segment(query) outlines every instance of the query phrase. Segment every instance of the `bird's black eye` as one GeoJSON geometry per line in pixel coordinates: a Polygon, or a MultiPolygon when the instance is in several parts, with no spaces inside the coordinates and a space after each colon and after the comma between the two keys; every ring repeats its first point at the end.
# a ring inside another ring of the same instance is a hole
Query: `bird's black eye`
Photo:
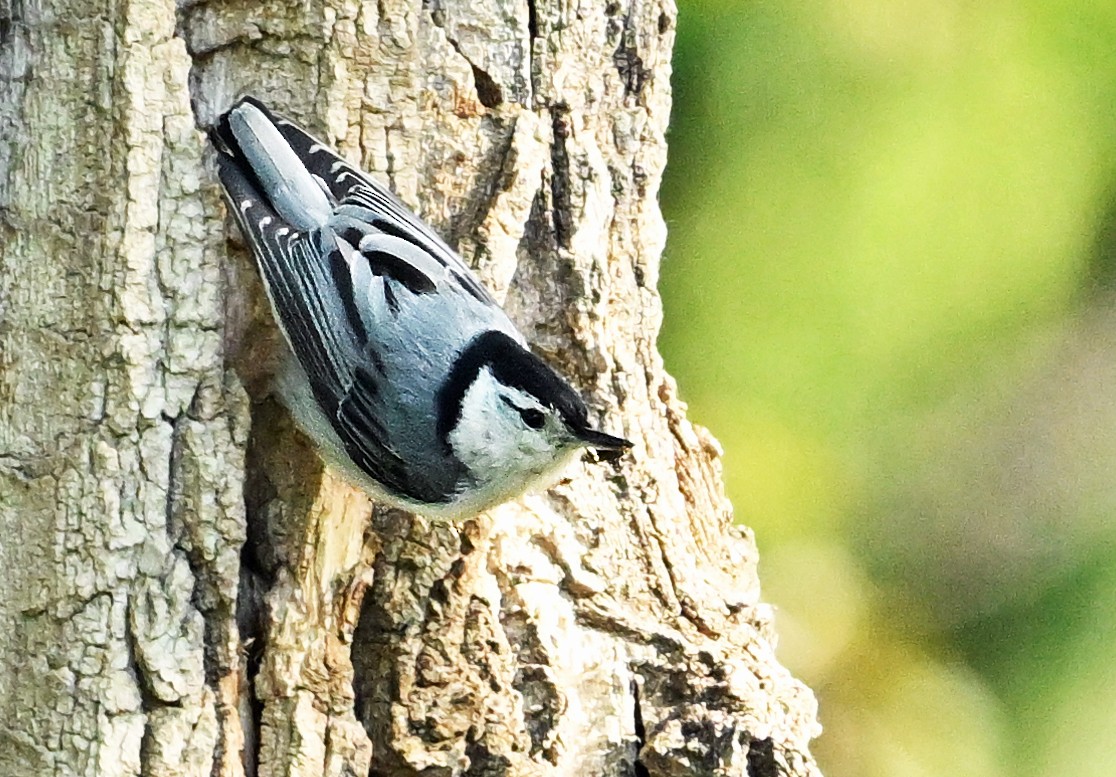
{"type": "Polygon", "coordinates": [[[533,408],[519,409],[521,417],[526,425],[533,429],[540,429],[544,426],[545,418],[544,413],[537,409],[533,408]]]}
{"type": "Polygon", "coordinates": [[[544,426],[545,420],[545,414],[538,409],[530,407],[528,408],[522,408],[506,397],[501,395],[500,398],[503,403],[519,413],[524,423],[529,427],[533,429],[540,429],[544,426]]]}

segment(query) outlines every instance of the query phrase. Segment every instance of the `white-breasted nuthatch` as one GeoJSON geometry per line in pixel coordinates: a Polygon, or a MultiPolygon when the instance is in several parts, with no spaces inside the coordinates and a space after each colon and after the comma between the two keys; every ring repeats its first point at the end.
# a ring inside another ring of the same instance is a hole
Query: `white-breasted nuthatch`
{"type": "Polygon", "coordinates": [[[241,100],[222,116],[211,135],[218,152],[219,175],[230,207],[257,261],[274,314],[290,350],[276,381],[278,393],[303,431],[320,447],[327,462],[376,499],[433,517],[465,518],[545,483],[582,448],[617,454],[632,444],[590,426],[586,405],[566,381],[527,348],[524,338],[456,253],[385,188],[290,121],[249,97],[241,100]]]}

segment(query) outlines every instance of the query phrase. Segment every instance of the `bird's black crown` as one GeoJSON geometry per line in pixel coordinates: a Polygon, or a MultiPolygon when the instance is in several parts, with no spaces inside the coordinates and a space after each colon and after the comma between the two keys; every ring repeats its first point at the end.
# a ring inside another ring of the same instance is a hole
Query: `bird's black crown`
{"type": "Polygon", "coordinates": [[[488,367],[499,382],[523,391],[535,397],[544,405],[555,408],[568,428],[577,431],[587,428],[587,407],[579,395],[551,368],[541,359],[502,331],[490,330],[474,337],[462,351],[438,394],[439,413],[437,431],[440,438],[448,444],[448,437],[460,418],[464,397],[469,387],[483,368],[488,367]]]}

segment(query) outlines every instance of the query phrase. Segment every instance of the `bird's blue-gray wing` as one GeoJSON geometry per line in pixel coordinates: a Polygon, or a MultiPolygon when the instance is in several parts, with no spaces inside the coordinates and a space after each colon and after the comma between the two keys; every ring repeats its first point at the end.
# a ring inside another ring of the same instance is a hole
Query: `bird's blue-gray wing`
{"type": "Polygon", "coordinates": [[[331,222],[340,235],[355,245],[371,231],[405,240],[419,248],[444,270],[446,278],[482,304],[498,307],[488,292],[454,251],[433,230],[410,211],[390,190],[331,150],[328,146],[285,117],[274,113],[252,98],[244,98],[247,102],[262,111],[279,131],[309,172],[337,203],[331,222]]]}
{"type": "Polygon", "coordinates": [[[267,292],[284,334],[309,381],[312,393],[353,462],[391,493],[418,501],[438,501],[441,492],[416,475],[393,446],[376,401],[384,378],[367,352],[367,331],[354,302],[353,275],[340,245],[323,254],[320,231],[301,232],[284,223],[231,156],[219,160],[220,176],[237,221],[257,257],[267,292]]]}

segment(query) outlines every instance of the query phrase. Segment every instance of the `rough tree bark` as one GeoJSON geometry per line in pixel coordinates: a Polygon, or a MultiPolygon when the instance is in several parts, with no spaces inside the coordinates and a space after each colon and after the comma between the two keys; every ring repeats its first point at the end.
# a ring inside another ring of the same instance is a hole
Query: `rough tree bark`
{"type": "Polygon", "coordinates": [[[816,775],[807,743],[817,732],[813,696],[774,659],[771,614],[759,601],[754,542],[733,520],[721,487],[717,443],[689,422],[654,345],[662,314],[656,284],[665,231],[656,200],[664,159],[675,10],[671,0],[286,0],[0,0],[0,775],[27,775],[816,775]],[[275,337],[250,260],[228,233],[201,129],[245,90],[255,93],[311,126],[391,184],[473,262],[540,352],[573,378],[611,428],[638,442],[632,454],[616,465],[577,465],[557,488],[455,526],[371,508],[364,497],[331,477],[266,392],[269,348],[275,337]]]}

